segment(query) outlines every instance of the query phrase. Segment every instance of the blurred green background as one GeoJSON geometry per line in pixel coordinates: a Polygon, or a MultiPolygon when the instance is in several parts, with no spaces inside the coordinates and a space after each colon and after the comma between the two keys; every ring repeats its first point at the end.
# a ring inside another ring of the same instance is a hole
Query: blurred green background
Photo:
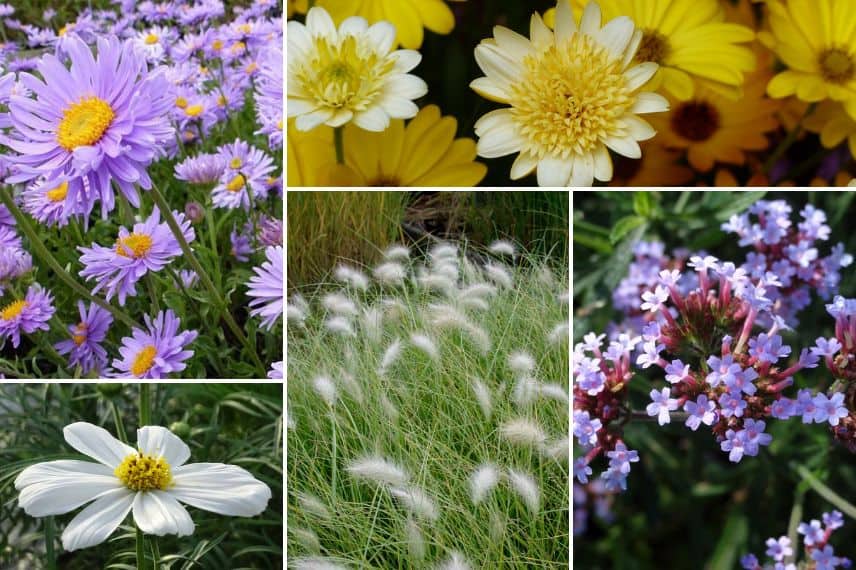
{"type": "MultiPolygon", "coordinates": [[[[730,463],[708,430],[691,431],[678,422],[662,427],[652,423],[628,424],[624,435],[629,447],[638,450],[641,461],[634,465],[628,480],[629,491],[613,497],[614,522],[606,524],[590,516],[588,531],[574,539],[574,567],[595,570],[689,569],[730,570],[739,567],[739,556],[751,552],[764,560],[765,539],[787,534],[791,520],[820,519],[821,513],[836,507],[819,493],[832,491],[854,509],[845,515],[845,526],[831,538],[837,555],[854,557],[856,537],[856,491],[856,456],[835,444],[824,425],[803,425],[798,418],[787,421],[770,420],[767,427],[774,439],[769,448],[736,464],[730,463]]],[[[810,203],[826,211],[832,231],[829,241],[819,244],[820,256],[828,255],[830,247],[841,240],[850,254],[856,253],[856,237],[851,230],[855,209],[853,192],[774,192],[589,192],[573,193],[573,249],[574,343],[588,331],[604,331],[606,324],[620,315],[611,307],[611,293],[628,268],[634,243],[642,239],[665,242],[667,252],[679,247],[705,251],[722,259],[742,263],[749,249],[738,247],[736,236],[719,230],[721,223],[759,199],[787,201],[793,209],[791,220],[796,223],[803,205],[810,203]]],[[[798,354],[801,347],[811,347],[818,336],[833,336],[834,322],[825,310],[823,301],[815,297],[810,307],[799,314],[800,325],[782,335],[798,354]]],[[[643,409],[652,386],[663,387],[662,374],[655,380],[653,369],[630,383],[632,409],[643,409]]],[[[796,387],[815,387],[829,378],[823,366],[797,374],[796,387]]],[[[841,295],[856,296],[856,264],[842,270],[841,295]]],[[[595,462],[595,475],[604,467],[595,462]]]]}

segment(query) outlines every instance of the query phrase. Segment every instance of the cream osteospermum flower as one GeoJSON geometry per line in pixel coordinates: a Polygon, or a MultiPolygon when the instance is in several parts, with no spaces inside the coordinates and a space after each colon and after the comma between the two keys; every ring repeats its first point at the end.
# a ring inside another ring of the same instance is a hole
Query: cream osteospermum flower
{"type": "Polygon", "coordinates": [[[31,516],[42,517],[67,513],[87,503],[91,503],[73,518],[62,535],[63,547],[69,551],[94,546],[106,540],[132,510],[136,526],[145,533],[160,536],[168,534],[189,535],[194,532],[194,524],[182,503],[219,514],[246,517],[258,515],[264,510],[271,496],[270,488],[240,467],[218,463],[185,464],[190,456],[190,448],[167,429],[159,426],[146,426],[137,431],[137,449],[120,442],[102,428],[85,422],[67,425],[63,430],[66,442],[78,451],[94,459],[98,463],[75,460],[59,460],[35,464],[23,470],[15,480],[15,486],[19,491],[19,505],[31,516]]]}
{"type": "Polygon", "coordinates": [[[562,1],[557,6],[555,31],[551,31],[536,12],[531,19],[530,40],[501,26],[494,27],[494,38],[483,41],[475,50],[476,61],[487,76],[472,81],[471,87],[482,96],[511,106],[485,114],[474,126],[479,139],[477,149],[481,157],[494,158],[520,152],[511,169],[511,179],[520,179],[536,169],[539,186],[590,186],[594,180],[609,181],[614,171],[608,149],[631,158],[641,158],[638,142],[655,136],[653,128],[636,114],[667,111],[669,103],[659,94],[638,91],[658,70],[657,64],[650,62],[631,65],[642,36],[628,17],[618,17],[601,28],[601,12],[597,3],[589,3],[577,28],[569,3],[562,1]]]}
{"type": "Polygon", "coordinates": [[[394,26],[387,22],[378,22],[369,27],[366,20],[360,17],[348,17],[337,30],[329,14],[323,8],[315,7],[308,11],[305,25],[295,21],[288,22],[288,72],[287,103],[288,117],[296,117],[296,127],[302,131],[308,131],[322,124],[338,127],[352,121],[359,127],[369,131],[384,131],[388,126],[391,118],[402,119],[411,118],[417,114],[419,108],[411,101],[427,93],[427,85],[422,79],[407,73],[419,64],[422,55],[412,50],[392,50],[396,35],[394,26]]]}

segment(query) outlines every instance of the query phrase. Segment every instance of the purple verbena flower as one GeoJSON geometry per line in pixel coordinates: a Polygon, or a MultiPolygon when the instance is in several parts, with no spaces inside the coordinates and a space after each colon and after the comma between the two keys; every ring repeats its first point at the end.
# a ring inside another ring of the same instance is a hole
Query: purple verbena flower
{"type": "Polygon", "coordinates": [[[813,400],[815,406],[813,418],[816,423],[822,423],[827,422],[833,426],[838,426],[840,420],[848,417],[849,411],[844,402],[845,393],[841,392],[836,392],[830,398],[824,393],[818,393],[813,400]]]}
{"type": "Polygon", "coordinates": [[[786,536],[782,536],[777,539],[773,538],[767,539],[766,544],[767,547],[766,554],[777,561],[783,561],[784,558],[792,555],[793,551],[790,539],[786,536]]]}
{"type": "Polygon", "coordinates": [[[659,391],[655,389],[650,391],[650,395],[653,403],[647,404],[646,411],[649,416],[657,416],[659,425],[664,425],[670,422],[670,412],[678,409],[678,403],[676,399],[670,398],[670,388],[664,388],[659,391]]]}
{"type": "Polygon", "coordinates": [[[585,457],[580,457],[574,460],[573,469],[574,475],[579,482],[583,484],[588,483],[588,476],[592,474],[592,469],[588,464],[585,457]]]}
{"type": "Polygon", "coordinates": [[[684,405],[684,409],[689,415],[685,423],[686,426],[691,428],[693,431],[697,430],[701,423],[710,426],[717,420],[716,405],[713,401],[708,400],[707,396],[703,394],[698,397],[697,401],[688,400],[684,405]]]}
{"type": "Polygon", "coordinates": [[[579,444],[585,448],[589,448],[595,445],[598,439],[598,431],[603,427],[600,419],[596,418],[592,420],[588,411],[575,410],[573,416],[573,431],[574,435],[578,440],[579,444]]]}

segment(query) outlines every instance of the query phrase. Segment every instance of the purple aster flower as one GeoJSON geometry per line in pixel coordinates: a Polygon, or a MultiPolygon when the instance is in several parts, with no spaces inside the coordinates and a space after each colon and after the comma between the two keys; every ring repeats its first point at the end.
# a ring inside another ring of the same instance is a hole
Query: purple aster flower
{"type": "Polygon", "coordinates": [[[745,452],[743,434],[744,430],[736,431],[732,429],[727,429],[725,436],[725,440],[720,443],[722,451],[729,452],[729,460],[736,463],[741,460],[745,452]]]}
{"type": "MultiPolygon", "coordinates": [[[[97,280],[93,293],[105,288],[107,301],[118,294],[120,305],[124,305],[126,297],[136,295],[136,283],[149,271],[160,271],[173,259],[182,253],[179,244],[166,223],[160,223],[160,211],[156,207],[147,220],[134,225],[132,233],[122,226],[119,231],[118,239],[113,247],[104,247],[95,243],[91,248],[77,247],[82,253],[80,260],[84,267],[80,273],[83,278],[97,280]]],[[[185,239],[189,243],[196,237],[190,223],[181,213],[173,212],[174,217],[181,228],[185,239]]]]}
{"type": "Polygon", "coordinates": [[[736,394],[724,393],[718,399],[720,405],[722,416],[728,418],[733,416],[738,417],[742,417],[743,413],[747,406],[747,402],[740,397],[740,393],[736,394]]]}
{"type": "Polygon", "coordinates": [[[4,294],[3,283],[8,282],[21,276],[28,272],[32,267],[32,258],[29,253],[24,250],[13,247],[2,247],[0,250],[0,295],[4,294]]]}
{"type": "Polygon", "coordinates": [[[282,114],[283,102],[283,52],[279,43],[271,43],[268,48],[263,50],[258,61],[259,71],[255,83],[256,116],[261,127],[256,134],[268,135],[268,143],[271,148],[281,148],[283,143],[283,118],[282,114]]]}
{"type": "Polygon", "coordinates": [[[845,394],[842,392],[835,392],[830,399],[825,393],[818,393],[813,400],[815,406],[813,418],[816,423],[822,423],[827,422],[833,426],[837,426],[840,420],[845,418],[850,414],[844,403],[844,398],[845,394]]]}
{"type": "Polygon", "coordinates": [[[749,354],[757,358],[760,362],[775,363],[781,358],[786,357],[791,354],[791,349],[788,345],[783,346],[781,336],[777,335],[769,335],[765,333],[761,333],[755,338],[749,339],[749,354]]]}
{"type": "Polygon", "coordinates": [[[600,419],[596,418],[592,420],[588,411],[582,411],[576,410],[573,415],[573,432],[580,445],[586,448],[593,446],[597,443],[598,436],[597,433],[603,427],[600,419]]]}
{"type": "Polygon", "coordinates": [[[144,30],[138,32],[132,39],[139,52],[145,55],[146,59],[151,63],[160,63],[170,52],[170,47],[178,38],[178,34],[176,30],[161,26],[154,26],[154,27],[144,30]]]}
{"type": "Polygon", "coordinates": [[[87,310],[83,301],[78,301],[80,320],[78,324],[68,326],[71,338],[60,342],[54,345],[60,354],[69,354],[69,365],[73,367],[79,365],[85,375],[93,371],[100,374],[106,366],[108,361],[107,352],[101,345],[113,320],[111,313],[92,302],[87,310]]]}
{"type": "Polygon", "coordinates": [[[152,182],[145,170],[173,137],[173,129],[168,119],[168,111],[172,103],[169,83],[160,72],[149,73],[145,57],[139,54],[131,41],[121,42],[115,37],[98,37],[96,58],[89,47],[79,36],[67,33],[59,47],[72,60],[69,70],[56,55],[46,54],[39,62],[37,68],[42,79],[28,73],[21,74],[20,81],[36,95],[34,99],[21,95],[11,96],[9,108],[15,127],[5,143],[19,154],[11,159],[19,171],[7,179],[8,183],[26,182],[43,176],[48,187],[55,188],[61,181],[68,180],[66,204],[78,214],[89,215],[96,200],[101,200],[102,218],[115,208],[112,184],[116,184],[132,206],[141,206],[136,185],[149,190],[152,182]]]}
{"type": "Polygon", "coordinates": [[[13,226],[0,226],[0,248],[13,248],[20,249],[24,246],[21,239],[16,232],[13,226]]]}
{"type": "Polygon", "coordinates": [[[649,416],[658,416],[658,422],[660,426],[670,423],[670,411],[675,411],[678,407],[678,403],[676,399],[670,398],[670,392],[669,388],[664,388],[660,391],[653,389],[650,394],[653,403],[647,404],[646,411],[649,416]]]}
{"type": "Polygon", "coordinates": [[[284,228],[282,220],[269,216],[261,215],[258,225],[258,240],[261,246],[266,246],[283,245],[283,230],[284,228]]]}
{"type": "Polygon", "coordinates": [[[284,361],[273,362],[267,376],[270,379],[284,379],[284,361]]]}
{"type": "Polygon", "coordinates": [[[20,344],[20,333],[30,334],[38,330],[49,330],[48,323],[55,311],[52,295],[35,284],[30,286],[24,298],[9,302],[0,309],[0,338],[11,338],[12,346],[16,349],[20,344]]]}
{"type": "Polygon", "coordinates": [[[804,535],[804,542],[806,546],[812,546],[818,543],[822,543],[824,540],[824,531],[819,520],[814,519],[808,523],[802,522],[798,525],[797,530],[798,533],[804,535]]]}
{"type": "Polygon", "coordinates": [[[66,207],[66,200],[69,185],[67,181],[63,181],[54,187],[46,185],[44,180],[40,180],[30,186],[23,192],[23,209],[37,220],[50,227],[55,225],[62,227],[68,224],[68,216],[76,211],[75,207],[66,207]]]}
{"type": "Polygon", "coordinates": [[[266,260],[261,267],[253,267],[255,274],[248,283],[248,296],[253,297],[249,304],[252,309],[249,314],[253,316],[262,315],[261,327],[271,330],[283,313],[284,301],[284,281],[283,276],[284,254],[282,246],[272,246],[265,249],[266,260]]]}
{"type": "Polygon", "coordinates": [[[639,461],[638,452],[635,450],[629,450],[624,443],[621,441],[616,444],[615,450],[605,453],[610,459],[608,467],[619,471],[626,476],[631,470],[631,463],[639,461]]]}
{"type": "Polygon", "coordinates": [[[181,270],[178,275],[182,285],[187,289],[191,288],[198,282],[199,278],[198,274],[192,270],[181,270]]]}
{"type": "Polygon", "coordinates": [[[175,165],[175,178],[195,184],[213,184],[223,175],[226,165],[224,157],[220,154],[209,154],[204,153],[192,156],[175,165]]]}
{"type": "Polygon", "coordinates": [[[179,331],[180,321],[170,309],[166,311],[160,311],[154,319],[145,314],[146,331],[134,327],[131,336],[123,338],[119,351],[122,358],[113,360],[113,367],[119,371],[117,377],[147,379],[157,379],[164,378],[171,373],[183,371],[187,366],[183,363],[193,355],[194,351],[185,349],[197,336],[197,331],[179,331]]]}
{"type": "Polygon", "coordinates": [[[250,237],[246,234],[240,233],[233,229],[230,235],[231,248],[230,253],[238,262],[247,262],[253,251],[250,241],[250,237]]]}
{"type": "Polygon", "coordinates": [[[256,201],[266,198],[268,190],[265,182],[266,178],[274,169],[272,158],[260,150],[239,139],[234,144],[222,146],[218,150],[226,164],[226,168],[220,178],[220,182],[212,191],[212,200],[215,207],[235,209],[241,207],[245,210],[250,210],[251,198],[247,191],[252,192],[252,200],[256,201]]]}
{"type": "Polygon", "coordinates": [[[840,528],[844,525],[844,521],[842,513],[839,511],[835,510],[829,513],[823,513],[822,518],[823,522],[826,527],[827,531],[831,531],[840,528]]]}
{"type": "Polygon", "coordinates": [[[693,431],[697,430],[701,423],[710,426],[717,420],[716,405],[713,401],[708,400],[707,396],[703,394],[698,397],[696,402],[689,400],[684,404],[684,409],[689,415],[685,423],[686,426],[691,428],[693,431]]]}
{"type": "Polygon", "coordinates": [[[588,464],[585,457],[580,457],[574,460],[573,469],[574,475],[580,483],[584,484],[588,483],[588,476],[592,474],[592,469],[588,464]]]}
{"type": "Polygon", "coordinates": [[[782,536],[777,539],[773,538],[769,538],[766,542],[767,549],[766,554],[777,561],[783,561],[784,558],[793,554],[793,550],[791,547],[791,540],[786,536],[782,536]]]}

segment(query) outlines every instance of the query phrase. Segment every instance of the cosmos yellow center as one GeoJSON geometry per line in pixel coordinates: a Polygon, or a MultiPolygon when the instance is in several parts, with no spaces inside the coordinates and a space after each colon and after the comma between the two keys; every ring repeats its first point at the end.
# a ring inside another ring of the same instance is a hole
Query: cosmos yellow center
{"type": "Polygon", "coordinates": [[[198,104],[186,107],[185,114],[192,117],[196,117],[200,115],[204,109],[201,104],[198,104]]]}
{"type": "Polygon", "coordinates": [[[141,453],[129,454],[114,471],[114,475],[128,488],[138,492],[142,491],[165,490],[169,488],[172,482],[170,466],[162,457],[155,457],[141,453]]]}
{"type": "Polygon", "coordinates": [[[156,35],[152,33],[151,33],[146,36],[144,42],[148,45],[152,45],[158,43],[159,39],[160,38],[156,35]]]}
{"type": "Polygon", "coordinates": [[[97,143],[102,137],[104,133],[110,126],[115,116],[114,112],[108,103],[97,97],[82,98],[82,99],[66,108],[58,128],[56,138],[59,145],[67,150],[72,151],[81,146],[88,146],[97,143]]]}
{"type": "Polygon", "coordinates": [[[231,192],[235,193],[240,191],[244,187],[245,183],[245,179],[243,175],[238,174],[226,185],[226,189],[231,192]]]}
{"type": "Polygon", "coordinates": [[[76,345],[79,346],[86,340],[86,333],[88,326],[82,322],[75,326],[75,334],[71,337],[76,345]]]}
{"type": "Polygon", "coordinates": [[[818,60],[823,78],[829,82],[843,84],[853,79],[856,74],[856,66],[850,54],[846,49],[838,48],[831,48],[821,52],[818,60]]]}
{"type": "Polygon", "coordinates": [[[60,185],[53,189],[48,191],[46,195],[49,201],[54,202],[59,202],[65,200],[68,190],[68,182],[64,180],[60,185]]]}
{"type": "Polygon", "coordinates": [[[0,313],[0,317],[4,320],[10,320],[20,315],[22,312],[29,304],[26,300],[19,300],[13,302],[5,307],[0,313]]]}
{"type": "Polygon", "coordinates": [[[150,235],[133,233],[125,237],[118,239],[116,243],[116,253],[123,257],[133,257],[138,259],[146,255],[153,245],[153,241],[150,235]]]}
{"type": "Polygon", "coordinates": [[[720,129],[720,115],[717,109],[711,104],[705,101],[689,101],[679,105],[672,114],[670,122],[673,130],[682,137],[694,142],[700,142],[708,140],[720,129]]]}
{"type": "Polygon", "coordinates": [[[143,348],[135,357],[130,369],[131,373],[135,376],[141,376],[150,370],[153,365],[156,354],[156,347],[149,345],[143,348]]]}
{"type": "Polygon", "coordinates": [[[394,64],[393,60],[375,52],[373,46],[366,40],[350,35],[340,42],[332,43],[325,38],[315,38],[313,57],[308,58],[296,67],[294,75],[301,88],[309,97],[327,108],[338,109],[347,109],[357,112],[367,109],[381,96],[385,77],[393,70],[394,64]]]}
{"type": "Polygon", "coordinates": [[[637,62],[649,62],[661,63],[667,58],[671,51],[667,37],[655,30],[644,30],[641,42],[634,59],[637,62]]]}
{"type": "Polygon", "coordinates": [[[523,150],[541,158],[548,156],[567,158],[572,155],[584,155],[595,149],[601,139],[613,133],[618,121],[633,104],[620,60],[611,56],[604,48],[585,35],[576,33],[569,40],[526,57],[523,62],[525,71],[519,81],[511,85],[510,111],[524,142],[523,150]]]}

